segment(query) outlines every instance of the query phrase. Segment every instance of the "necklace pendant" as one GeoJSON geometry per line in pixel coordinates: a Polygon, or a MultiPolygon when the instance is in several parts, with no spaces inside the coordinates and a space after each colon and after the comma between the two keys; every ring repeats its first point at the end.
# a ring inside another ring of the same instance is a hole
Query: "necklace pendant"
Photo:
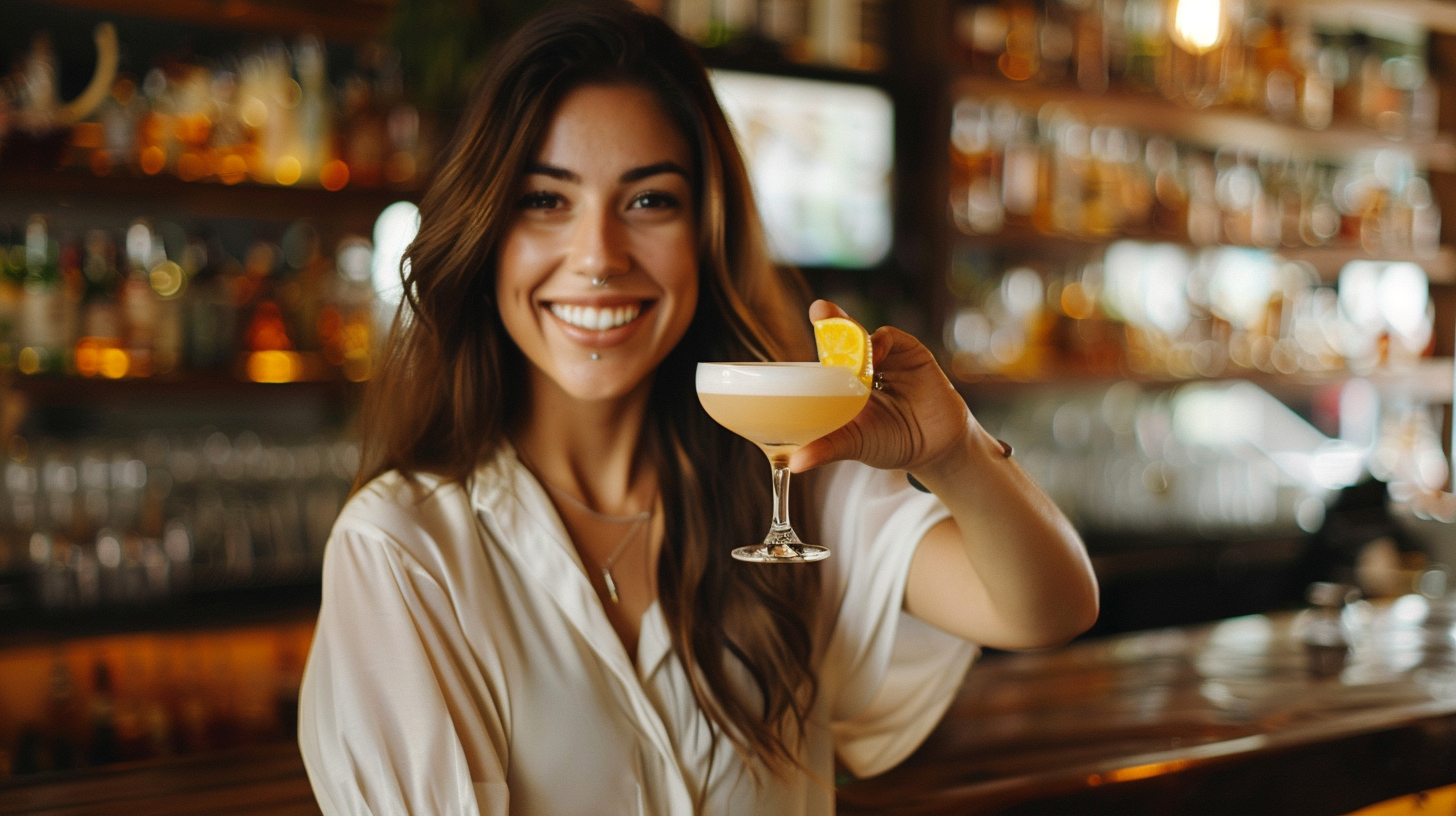
{"type": "Polygon", "coordinates": [[[615,604],[619,604],[620,601],[615,582],[611,574],[607,569],[603,569],[602,572],[604,580],[610,600],[615,604]]]}

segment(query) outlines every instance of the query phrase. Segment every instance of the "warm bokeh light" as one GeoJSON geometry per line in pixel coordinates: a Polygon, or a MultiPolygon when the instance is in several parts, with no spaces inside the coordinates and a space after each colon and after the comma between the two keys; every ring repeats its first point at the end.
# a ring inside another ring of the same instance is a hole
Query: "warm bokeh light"
{"type": "Polygon", "coordinates": [[[225,184],[235,184],[245,179],[248,169],[246,161],[241,155],[231,154],[224,157],[219,164],[217,173],[221,181],[225,184]]]}
{"type": "Polygon", "coordinates": [[[291,186],[300,180],[302,172],[301,164],[297,158],[293,156],[286,155],[279,159],[275,167],[274,178],[280,185],[291,186]]]}
{"type": "Polygon", "coordinates": [[[1224,12],[1222,0],[1177,0],[1172,18],[1174,40],[1184,49],[1196,54],[1202,54],[1216,47],[1225,36],[1223,21],[1224,12]]]}
{"type": "Polygon", "coordinates": [[[166,155],[163,149],[154,145],[143,150],[140,156],[140,165],[143,172],[149,175],[154,175],[165,169],[166,155]]]}
{"type": "Polygon", "coordinates": [[[160,263],[150,272],[148,277],[151,288],[161,297],[165,299],[170,299],[180,295],[185,287],[187,278],[183,269],[175,262],[168,260],[160,263]]]}
{"type": "Polygon", "coordinates": [[[119,348],[111,347],[101,349],[99,355],[99,374],[109,379],[119,379],[125,377],[130,371],[130,357],[127,352],[119,348]]]}
{"type": "Polygon", "coordinates": [[[37,373],[41,369],[42,363],[41,351],[33,347],[23,347],[17,356],[17,368],[22,374],[31,375],[37,373]]]}
{"type": "Polygon", "coordinates": [[[346,186],[350,177],[349,169],[346,163],[341,160],[336,159],[326,163],[320,170],[320,183],[326,189],[332,191],[340,190],[346,186]]]}
{"type": "Polygon", "coordinates": [[[247,365],[247,375],[251,381],[263,383],[286,383],[300,380],[303,372],[302,360],[297,353],[285,351],[259,351],[248,354],[247,365]]]}

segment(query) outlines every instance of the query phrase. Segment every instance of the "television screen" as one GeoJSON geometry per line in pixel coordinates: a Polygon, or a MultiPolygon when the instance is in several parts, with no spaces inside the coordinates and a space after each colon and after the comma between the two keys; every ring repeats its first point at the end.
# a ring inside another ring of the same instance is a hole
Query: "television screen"
{"type": "Polygon", "coordinates": [[[893,105],[887,93],[871,86],[729,71],[710,71],[715,91],[738,138],[775,260],[795,265],[865,268],[881,263],[891,247],[892,234],[893,105]]]}

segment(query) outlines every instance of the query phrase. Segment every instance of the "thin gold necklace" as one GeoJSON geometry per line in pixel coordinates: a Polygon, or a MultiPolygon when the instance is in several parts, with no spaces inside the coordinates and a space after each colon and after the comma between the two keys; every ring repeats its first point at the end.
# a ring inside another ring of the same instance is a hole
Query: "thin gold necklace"
{"type": "Polygon", "coordinates": [[[613,566],[634,538],[635,534],[653,517],[655,510],[651,509],[628,515],[605,514],[595,510],[568,492],[552,484],[538,474],[537,478],[540,483],[578,509],[598,520],[610,523],[623,524],[631,523],[626,533],[608,557],[597,567],[602,575],[610,600],[615,604],[621,604],[615,580],[611,572],[613,566]]]}

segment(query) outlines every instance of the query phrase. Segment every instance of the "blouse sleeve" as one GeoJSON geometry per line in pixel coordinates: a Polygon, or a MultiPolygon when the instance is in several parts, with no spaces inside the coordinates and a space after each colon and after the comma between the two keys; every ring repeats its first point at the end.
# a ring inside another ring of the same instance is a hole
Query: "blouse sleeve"
{"type": "Polygon", "coordinates": [[[471,690],[485,688],[468,659],[469,652],[447,597],[437,581],[385,534],[337,528],[326,550],[321,611],[301,690],[298,743],[319,805],[327,816],[416,813],[503,816],[509,811],[504,762],[505,731],[494,704],[471,690]]]}
{"type": "Polygon", "coordinates": [[[913,554],[928,530],[951,516],[937,497],[911,489],[901,471],[880,471],[857,463],[845,463],[829,476],[821,515],[825,540],[838,549],[832,558],[834,582],[826,587],[826,601],[834,605],[823,673],[831,700],[831,727],[839,760],[856,776],[867,777],[888,770],[912,752],[935,726],[951,702],[979,648],[974,645],[935,628],[903,612],[903,597],[913,554]]]}

